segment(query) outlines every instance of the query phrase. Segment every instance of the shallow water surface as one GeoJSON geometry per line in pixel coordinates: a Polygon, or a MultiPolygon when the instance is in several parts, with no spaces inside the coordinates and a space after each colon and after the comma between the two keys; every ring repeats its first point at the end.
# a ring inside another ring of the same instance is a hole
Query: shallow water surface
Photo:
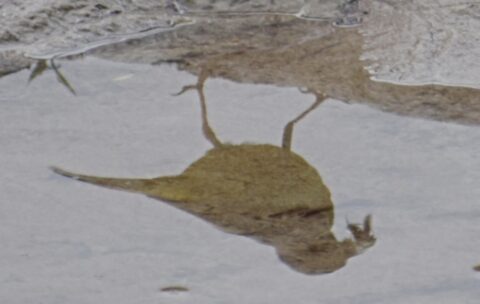
{"type": "MultiPolygon", "coordinates": [[[[209,34],[203,22],[166,34],[95,49],[85,56],[39,60],[29,68],[0,78],[0,194],[0,239],[3,249],[0,253],[0,299],[13,303],[112,303],[194,303],[477,303],[480,295],[478,269],[480,245],[478,220],[480,216],[480,133],[478,111],[478,90],[440,85],[406,86],[373,82],[363,68],[360,57],[361,38],[355,30],[320,27],[313,31],[314,23],[289,17],[266,18],[261,35],[276,38],[261,43],[245,32],[192,47],[189,39],[209,34]],[[51,165],[73,171],[59,173],[105,187],[99,187],[54,174],[51,165]],[[277,34],[287,25],[289,37],[277,34]],[[294,41],[289,47],[268,47],[294,41]],[[143,194],[116,191],[107,188],[118,188],[143,194]],[[176,288],[183,292],[164,292],[176,288]]],[[[226,34],[239,26],[231,19],[224,27],[226,34]]]]}
{"type": "MultiPolygon", "coordinates": [[[[472,127],[397,116],[359,105],[349,105],[329,98],[295,126],[291,148],[317,170],[330,190],[336,213],[332,230],[339,239],[349,238],[345,220],[361,222],[366,214],[372,214],[376,244],[333,274],[309,276],[293,271],[281,263],[269,247],[239,236],[223,233],[201,220],[149,198],[95,187],[56,176],[48,167],[54,165],[85,173],[121,177],[152,177],[178,174],[212,147],[203,135],[199,100],[194,91],[175,97],[171,95],[184,85],[195,83],[195,78],[168,65],[154,66],[114,63],[93,58],[58,62],[62,72],[78,93],[75,97],[57,81],[55,73],[48,71],[25,87],[30,73],[25,71],[3,78],[1,108],[2,174],[2,243],[7,244],[1,254],[3,298],[17,298],[18,302],[66,300],[70,302],[94,302],[100,298],[126,303],[133,299],[148,301],[170,296],[158,291],[160,287],[181,284],[190,290],[180,296],[201,302],[232,301],[248,290],[248,302],[260,303],[267,300],[337,303],[434,302],[441,298],[473,304],[478,296],[478,283],[471,268],[478,263],[478,179],[480,129],[472,127]]],[[[210,79],[205,84],[210,124],[222,141],[238,144],[245,142],[280,145],[284,126],[312,104],[314,97],[294,89],[257,85],[238,84],[220,79],[210,79]]]]}

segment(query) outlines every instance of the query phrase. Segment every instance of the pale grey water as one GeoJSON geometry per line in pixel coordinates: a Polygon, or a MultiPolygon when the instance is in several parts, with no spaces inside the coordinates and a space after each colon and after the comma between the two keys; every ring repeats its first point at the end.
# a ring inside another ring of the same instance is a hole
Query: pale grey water
{"type": "MultiPolygon", "coordinates": [[[[149,198],[83,184],[52,175],[47,166],[58,165],[75,170],[99,175],[148,177],[178,173],[210,148],[200,129],[200,112],[196,94],[188,93],[179,97],[170,96],[182,86],[196,81],[193,77],[168,65],[155,66],[115,63],[92,58],[75,61],[59,61],[60,68],[77,92],[76,97],[58,83],[53,72],[48,71],[27,86],[28,70],[4,77],[0,83],[1,99],[1,217],[3,249],[0,258],[2,273],[0,298],[11,303],[66,301],[72,303],[114,302],[119,303],[148,303],[155,301],[213,303],[231,302],[324,303],[408,303],[477,303],[479,282],[472,268],[479,260],[478,220],[480,128],[403,117],[378,111],[361,105],[348,105],[331,99],[297,125],[294,135],[293,149],[317,169],[332,193],[336,209],[334,231],[338,238],[348,237],[344,219],[358,221],[371,212],[377,244],[360,256],[352,258],[345,267],[332,274],[308,276],[293,271],[281,263],[269,247],[240,236],[225,234],[205,222],[149,198]],[[171,285],[186,286],[190,291],[174,296],[160,292],[159,288],[171,285]]],[[[234,143],[248,142],[279,144],[284,124],[307,107],[314,99],[293,88],[238,84],[220,79],[211,79],[205,84],[211,124],[221,139],[234,143]]]]}
{"type": "MultiPolygon", "coordinates": [[[[345,221],[360,222],[367,213],[372,215],[376,244],[362,254],[349,259],[346,266],[330,274],[311,276],[296,272],[280,261],[272,248],[245,237],[225,233],[202,220],[161,202],[140,195],[105,189],[63,178],[52,173],[48,167],[54,165],[89,174],[122,177],[152,177],[178,174],[212,147],[201,131],[200,103],[194,91],[176,97],[171,95],[197,80],[195,66],[177,70],[177,64],[153,63],[154,59],[177,58],[169,52],[168,44],[176,46],[181,54],[184,41],[175,44],[183,33],[144,39],[146,52],[135,43],[97,49],[90,55],[70,60],[56,59],[58,74],[50,67],[29,83],[34,67],[27,62],[25,69],[0,78],[0,245],[0,301],[14,303],[284,303],[478,303],[480,276],[472,268],[480,263],[480,187],[480,129],[477,124],[465,125],[397,115],[366,106],[329,99],[295,126],[292,149],[317,170],[330,190],[335,208],[334,234],[340,240],[349,237],[345,221]],[[170,286],[185,286],[189,291],[171,294],[160,290],[170,286]]],[[[205,90],[210,125],[222,141],[238,144],[245,142],[280,145],[285,124],[310,106],[314,98],[293,86],[276,87],[276,81],[288,79],[288,74],[271,75],[273,84],[255,84],[255,76],[265,83],[262,74],[235,75],[242,62],[233,62],[227,80],[215,74],[207,80],[205,90]]],[[[308,32],[308,38],[325,35],[322,27],[315,33],[308,32]]],[[[66,40],[66,50],[79,51],[66,40]]],[[[45,51],[41,41],[34,50],[45,51]]]]}

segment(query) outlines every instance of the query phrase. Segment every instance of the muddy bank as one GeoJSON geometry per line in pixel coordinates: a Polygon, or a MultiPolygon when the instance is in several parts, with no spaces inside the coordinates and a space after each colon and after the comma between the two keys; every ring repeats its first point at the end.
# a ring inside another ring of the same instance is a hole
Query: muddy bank
{"type": "MultiPolygon", "coordinates": [[[[55,0],[28,0],[24,1],[8,1],[0,4],[0,11],[2,15],[0,19],[0,51],[7,49],[14,49],[23,51],[29,54],[46,54],[74,48],[103,39],[110,39],[116,35],[126,35],[150,30],[159,27],[166,27],[175,23],[179,18],[179,12],[174,10],[170,0],[161,1],[147,0],[135,1],[119,0],[102,0],[98,1],[84,0],[75,1],[55,0]]],[[[276,5],[271,5],[269,1],[178,1],[184,8],[193,13],[209,13],[222,10],[235,11],[241,11],[278,10],[284,12],[295,12],[301,8],[301,1],[277,1],[276,5]]]]}
{"type": "MultiPolygon", "coordinates": [[[[180,69],[196,74],[205,71],[212,77],[220,77],[243,83],[257,83],[306,88],[346,102],[356,102],[368,104],[383,110],[405,115],[466,124],[480,124],[480,90],[472,88],[434,84],[422,85],[402,85],[373,81],[368,71],[378,63],[368,48],[372,43],[373,36],[383,36],[371,31],[372,26],[383,23],[379,8],[390,8],[393,15],[403,14],[416,7],[372,1],[366,1],[356,8],[362,15],[361,23],[351,28],[337,27],[334,23],[342,13],[342,8],[334,1],[321,1],[321,13],[297,1],[293,2],[281,1],[237,1],[225,2],[195,1],[179,2],[182,6],[172,8],[171,1],[142,1],[133,3],[120,1],[96,3],[81,0],[69,6],[53,0],[43,2],[39,9],[32,10],[0,36],[13,40],[13,50],[1,53],[0,75],[31,66],[32,60],[21,56],[22,52],[37,58],[53,56],[76,58],[68,55],[87,54],[117,61],[151,64],[175,63],[180,69]],[[298,13],[298,8],[308,13],[315,12],[318,18],[308,18],[298,13]],[[35,36],[45,38],[45,42],[35,40],[35,36]],[[58,41],[52,38],[58,33],[58,41]]],[[[425,60],[437,58],[434,51],[425,60]]],[[[398,27],[393,18],[392,25],[398,27]]]]}
{"type": "Polygon", "coordinates": [[[258,17],[220,18],[198,21],[193,25],[144,39],[103,47],[92,52],[93,55],[113,60],[153,64],[174,63],[181,69],[197,74],[206,69],[210,76],[224,78],[243,83],[257,83],[306,88],[346,102],[356,102],[368,104],[383,110],[405,115],[469,124],[480,124],[480,90],[472,88],[438,85],[402,85],[373,81],[370,74],[365,68],[370,62],[361,60],[364,39],[357,28],[343,29],[332,27],[328,22],[304,20],[289,16],[275,16],[258,17]]]}
{"type": "MultiPolygon", "coordinates": [[[[69,50],[80,48],[88,44],[102,41],[106,44],[114,42],[123,36],[127,37],[131,34],[148,31],[157,28],[167,28],[176,23],[178,16],[169,11],[167,5],[169,1],[118,1],[106,0],[98,1],[82,0],[73,2],[61,0],[27,0],[23,1],[7,1],[0,4],[0,72],[0,76],[30,67],[33,62],[29,57],[53,56],[52,54],[65,52],[69,50]]],[[[206,1],[188,1],[193,10],[211,10],[215,7],[206,1]]],[[[254,1],[253,6],[258,7],[263,4],[258,1],[254,1]]],[[[233,7],[239,7],[234,3],[233,7]]],[[[245,3],[241,6],[245,9],[245,3]]]]}
{"type": "Polygon", "coordinates": [[[356,25],[364,38],[362,58],[369,61],[366,67],[376,79],[407,84],[430,83],[448,83],[454,85],[480,87],[477,77],[480,64],[477,59],[480,55],[480,33],[474,29],[480,27],[480,3],[473,1],[464,1],[402,0],[396,1],[374,0],[349,1],[345,0],[252,0],[248,1],[182,0],[165,0],[161,1],[147,0],[132,1],[122,0],[81,0],[73,2],[62,0],[25,0],[0,3],[0,52],[11,49],[37,57],[52,55],[93,44],[117,42],[129,35],[167,27],[187,19],[194,20],[224,16],[255,15],[269,13],[294,15],[305,18],[320,19],[342,25],[356,25]]]}
{"type": "Polygon", "coordinates": [[[30,68],[32,64],[36,62],[36,60],[29,58],[25,57],[23,54],[16,51],[11,50],[11,51],[0,52],[0,77],[16,72],[22,69],[26,69],[30,68]]]}

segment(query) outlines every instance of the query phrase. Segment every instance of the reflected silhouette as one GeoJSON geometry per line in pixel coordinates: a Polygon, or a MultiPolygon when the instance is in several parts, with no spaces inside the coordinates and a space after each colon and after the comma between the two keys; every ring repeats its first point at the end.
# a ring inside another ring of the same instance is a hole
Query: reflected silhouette
{"type": "Polygon", "coordinates": [[[68,91],[74,95],[76,95],[75,90],[60,70],[60,68],[56,64],[53,58],[47,61],[46,59],[37,60],[29,77],[28,82],[29,83],[36,79],[37,77],[41,76],[44,72],[50,68],[53,70],[57,78],[57,81],[65,87],[68,91]]]}
{"type": "Polygon", "coordinates": [[[52,168],[55,172],[67,177],[105,187],[143,193],[147,195],[170,203],[174,206],[207,220],[227,232],[247,236],[275,247],[281,260],[297,271],[308,274],[316,274],[332,272],[344,266],[349,258],[362,252],[374,244],[375,239],[371,231],[371,217],[367,216],[362,225],[352,224],[347,225],[354,239],[337,240],[331,230],[334,218],[334,209],[329,190],[324,184],[318,172],[300,156],[291,151],[291,146],[294,126],[323,102],[326,96],[312,91],[316,98],[314,103],[306,110],[285,125],[281,147],[265,144],[247,144],[233,145],[221,143],[208,122],[204,85],[210,73],[205,68],[199,75],[197,84],[182,88],[181,94],[192,89],[197,91],[200,100],[203,132],[206,138],[213,146],[203,157],[192,164],[180,175],[161,177],[150,179],[127,179],[90,176],[72,173],[58,168],[52,168]]]}

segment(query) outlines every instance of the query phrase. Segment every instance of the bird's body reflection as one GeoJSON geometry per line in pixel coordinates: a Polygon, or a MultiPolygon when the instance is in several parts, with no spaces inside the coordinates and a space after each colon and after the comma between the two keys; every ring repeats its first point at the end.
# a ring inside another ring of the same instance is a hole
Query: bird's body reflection
{"type": "Polygon", "coordinates": [[[248,236],[275,247],[280,259],[297,271],[309,274],[314,274],[331,272],[343,267],[348,259],[374,244],[375,240],[370,231],[370,216],[366,217],[363,225],[348,224],[354,238],[338,241],[331,231],[334,217],[334,209],[329,190],[324,184],[318,172],[300,156],[290,150],[294,125],[320,104],[326,98],[320,94],[315,94],[316,100],[311,107],[287,124],[285,128],[281,147],[265,144],[252,144],[230,145],[222,144],[208,124],[206,103],[203,88],[209,73],[203,70],[196,85],[185,87],[182,92],[191,89],[196,89],[199,95],[202,111],[203,132],[214,147],[179,175],[146,179],[122,179],[90,176],[77,174],[54,168],[56,173],[82,181],[106,187],[138,192],[170,203],[174,206],[200,217],[231,233],[248,236]]]}

